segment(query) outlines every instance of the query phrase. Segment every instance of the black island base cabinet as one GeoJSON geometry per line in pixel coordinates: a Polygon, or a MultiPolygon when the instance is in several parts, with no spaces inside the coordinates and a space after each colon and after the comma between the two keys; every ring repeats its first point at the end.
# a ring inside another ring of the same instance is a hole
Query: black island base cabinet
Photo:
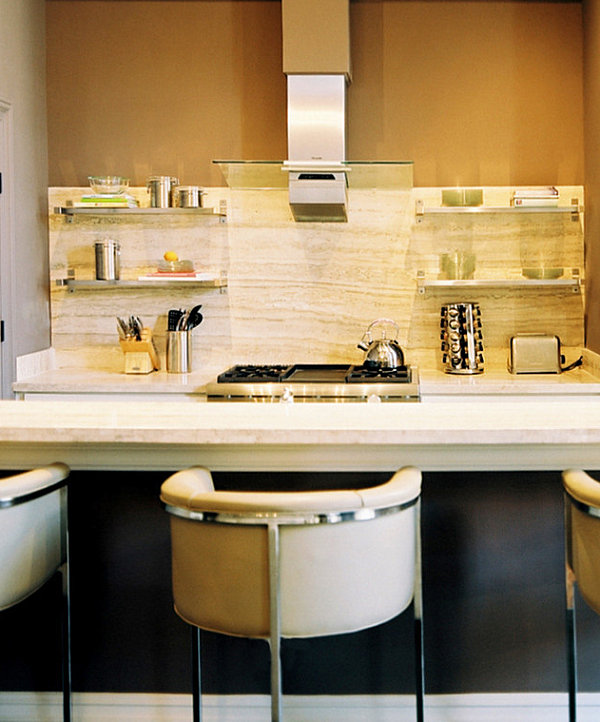
{"type": "MultiPolygon", "coordinates": [[[[563,535],[562,488],[558,472],[425,472],[423,481],[422,522],[426,685],[428,694],[511,692],[554,692],[566,690],[566,660],[564,626],[563,535]]],[[[70,515],[72,590],[73,684],[75,692],[190,693],[189,629],[173,612],[171,599],[169,521],[158,500],[159,487],[171,472],[117,472],[73,471],[70,484],[70,515]]],[[[383,625],[357,634],[283,642],[283,684],[286,695],[412,694],[414,687],[411,611],[383,625]]],[[[60,639],[57,592],[50,584],[22,604],[0,614],[0,684],[3,691],[61,689],[56,649],[60,639]]],[[[265,642],[203,633],[203,683],[206,694],[269,694],[269,657],[265,642]]],[[[388,473],[218,473],[213,474],[218,488],[265,489],[340,488],[381,483],[388,473]]],[[[600,620],[580,603],[580,689],[600,692],[600,620]]]]}

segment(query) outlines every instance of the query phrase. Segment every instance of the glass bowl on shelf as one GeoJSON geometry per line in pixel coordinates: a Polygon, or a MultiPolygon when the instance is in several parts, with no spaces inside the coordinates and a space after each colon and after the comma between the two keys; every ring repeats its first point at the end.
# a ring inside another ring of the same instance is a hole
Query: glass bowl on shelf
{"type": "Polygon", "coordinates": [[[194,263],[190,260],[176,260],[172,261],[162,260],[158,264],[158,272],[171,273],[190,273],[194,271],[194,263]]]}
{"type": "Polygon", "coordinates": [[[89,176],[88,179],[91,187],[95,194],[108,195],[121,194],[125,192],[129,185],[129,180],[130,179],[118,176],[89,176]]]}

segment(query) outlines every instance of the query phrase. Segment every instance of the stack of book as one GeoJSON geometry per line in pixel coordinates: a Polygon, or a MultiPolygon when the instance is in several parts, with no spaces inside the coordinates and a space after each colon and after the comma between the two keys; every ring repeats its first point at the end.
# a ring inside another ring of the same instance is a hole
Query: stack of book
{"type": "Polygon", "coordinates": [[[80,200],[72,202],[72,206],[78,208],[98,208],[102,207],[107,208],[133,208],[138,207],[138,203],[133,196],[126,194],[88,194],[82,196],[80,200]]]}
{"type": "Polygon", "coordinates": [[[217,275],[213,272],[202,271],[182,272],[167,272],[159,271],[145,274],[138,277],[139,281],[167,280],[186,281],[211,281],[216,279],[217,275]]]}
{"type": "Polygon", "coordinates": [[[531,188],[521,188],[514,191],[513,197],[511,202],[513,206],[519,207],[530,206],[558,206],[559,194],[558,190],[554,187],[535,187],[531,188]]]}

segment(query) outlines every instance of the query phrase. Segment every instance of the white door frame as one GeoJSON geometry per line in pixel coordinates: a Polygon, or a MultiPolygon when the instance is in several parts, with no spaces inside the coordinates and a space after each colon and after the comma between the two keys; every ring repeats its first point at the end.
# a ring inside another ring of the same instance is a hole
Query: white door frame
{"type": "Polygon", "coordinates": [[[0,196],[0,317],[4,322],[4,342],[0,344],[0,398],[14,398],[12,388],[15,372],[14,332],[15,274],[14,260],[15,256],[14,179],[14,168],[13,145],[14,133],[12,104],[0,96],[0,172],[2,176],[2,192],[0,196]]]}

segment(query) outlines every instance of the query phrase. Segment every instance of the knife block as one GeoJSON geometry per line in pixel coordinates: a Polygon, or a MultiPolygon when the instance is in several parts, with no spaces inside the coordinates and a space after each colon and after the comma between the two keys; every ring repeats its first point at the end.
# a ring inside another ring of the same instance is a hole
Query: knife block
{"type": "Polygon", "coordinates": [[[152,331],[148,328],[142,328],[141,340],[127,339],[119,339],[120,345],[125,355],[125,367],[124,372],[131,374],[146,374],[160,369],[160,362],[152,336],[152,331]]]}

